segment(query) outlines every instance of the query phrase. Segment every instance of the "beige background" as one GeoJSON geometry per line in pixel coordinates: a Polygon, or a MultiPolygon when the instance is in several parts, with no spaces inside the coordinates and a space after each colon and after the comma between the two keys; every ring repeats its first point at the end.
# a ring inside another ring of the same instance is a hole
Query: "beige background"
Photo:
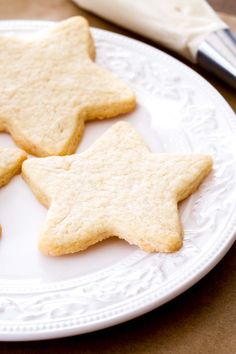
{"type": "MultiPolygon", "coordinates": [[[[236,353],[236,260],[235,253],[236,247],[234,246],[217,266],[203,279],[199,283],[177,298],[162,307],[136,319],[112,328],[81,336],[42,342],[14,343],[0,343],[0,354],[6,354],[15,353],[19,354],[28,353],[65,353],[88,354],[92,353],[111,354],[137,354],[141,353],[150,354],[232,354],[236,353]]],[[[124,30],[80,9],[69,0],[0,0],[0,19],[45,19],[58,20],[79,14],[86,16],[92,26],[106,29],[133,37],[158,47],[158,46],[141,37],[124,30]]],[[[236,0],[209,0],[218,12],[226,12],[231,15],[223,15],[224,19],[236,30],[236,4],[236,0]]],[[[234,110],[236,110],[236,98],[235,91],[203,71],[192,66],[215,86],[227,100],[234,110]]]]}

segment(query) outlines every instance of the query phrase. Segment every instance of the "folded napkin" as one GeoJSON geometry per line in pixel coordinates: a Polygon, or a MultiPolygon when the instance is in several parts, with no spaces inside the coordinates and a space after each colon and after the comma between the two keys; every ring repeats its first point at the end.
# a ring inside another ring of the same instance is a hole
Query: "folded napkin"
{"type": "Polygon", "coordinates": [[[151,39],[179,53],[193,62],[196,62],[196,56],[200,44],[211,32],[228,27],[218,16],[205,0],[111,0],[74,0],[79,6],[115,23],[151,39]]]}

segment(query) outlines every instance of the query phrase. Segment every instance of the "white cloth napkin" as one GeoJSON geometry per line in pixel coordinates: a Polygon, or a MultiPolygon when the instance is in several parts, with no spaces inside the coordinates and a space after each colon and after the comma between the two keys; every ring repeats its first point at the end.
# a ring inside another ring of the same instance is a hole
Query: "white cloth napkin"
{"type": "Polygon", "coordinates": [[[74,0],[79,6],[115,23],[151,39],[179,53],[193,62],[195,62],[198,48],[201,42],[212,32],[224,28],[228,27],[218,16],[205,0],[74,0]]]}

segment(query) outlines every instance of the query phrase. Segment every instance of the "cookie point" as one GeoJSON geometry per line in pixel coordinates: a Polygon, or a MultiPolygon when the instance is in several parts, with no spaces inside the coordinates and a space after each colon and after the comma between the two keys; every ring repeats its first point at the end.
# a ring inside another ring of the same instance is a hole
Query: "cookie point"
{"type": "Polygon", "coordinates": [[[132,123],[131,125],[129,122],[125,121],[119,121],[113,125],[113,129],[118,130],[129,129],[133,129],[132,123]]]}

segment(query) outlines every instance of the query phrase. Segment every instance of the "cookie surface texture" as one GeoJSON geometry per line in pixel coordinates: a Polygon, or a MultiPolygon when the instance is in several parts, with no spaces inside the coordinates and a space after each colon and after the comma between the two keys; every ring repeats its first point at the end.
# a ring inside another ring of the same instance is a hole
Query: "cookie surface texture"
{"type": "Polygon", "coordinates": [[[14,37],[0,36],[0,130],[9,132],[19,147],[36,156],[63,155],[70,154],[74,152],[82,135],[85,120],[110,118],[131,111],[135,105],[135,96],[123,81],[110,72],[96,65],[93,61],[95,54],[94,46],[87,21],[81,17],[73,17],[54,25],[49,29],[36,33],[34,37],[26,39],[14,37]]]}
{"type": "Polygon", "coordinates": [[[49,210],[40,236],[39,247],[44,254],[51,255],[60,255],[80,251],[98,242],[111,236],[116,236],[138,246],[145,251],[170,252],[178,250],[182,245],[182,227],[179,219],[177,203],[192,194],[212,168],[212,159],[208,155],[196,154],[179,155],[151,153],[141,138],[129,123],[119,122],[105,132],[89,149],[82,153],[64,157],[58,157],[36,158],[25,161],[22,168],[24,177],[37,197],[49,210]]]}
{"type": "MultiPolygon", "coordinates": [[[[11,178],[16,174],[20,172],[22,163],[27,157],[25,153],[22,151],[18,149],[17,149],[0,148],[0,187],[1,187],[8,183],[11,178]]],[[[1,226],[0,228],[0,234],[1,232],[1,226]]]]}

